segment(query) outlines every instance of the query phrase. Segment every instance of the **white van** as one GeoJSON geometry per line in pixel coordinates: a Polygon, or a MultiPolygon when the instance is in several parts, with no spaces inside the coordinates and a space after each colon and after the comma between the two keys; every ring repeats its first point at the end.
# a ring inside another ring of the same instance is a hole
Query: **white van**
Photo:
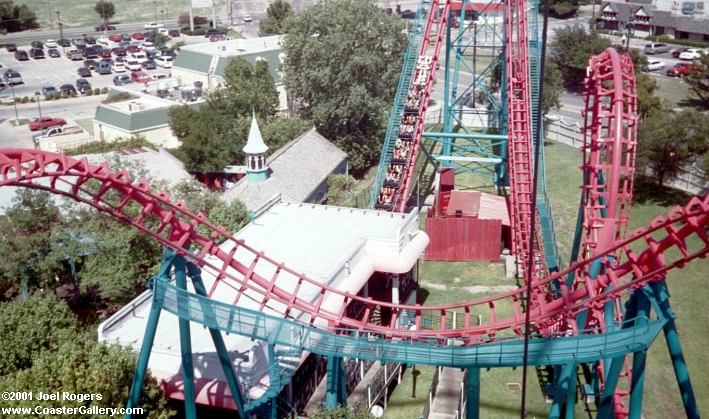
{"type": "Polygon", "coordinates": [[[159,66],[165,68],[171,68],[173,65],[173,58],[169,56],[159,56],[161,57],[156,57],[154,60],[157,66],[159,66]]]}
{"type": "Polygon", "coordinates": [[[127,57],[127,61],[136,61],[142,64],[143,62],[148,61],[148,59],[145,53],[141,51],[137,52],[135,52],[129,53],[127,57]]]}

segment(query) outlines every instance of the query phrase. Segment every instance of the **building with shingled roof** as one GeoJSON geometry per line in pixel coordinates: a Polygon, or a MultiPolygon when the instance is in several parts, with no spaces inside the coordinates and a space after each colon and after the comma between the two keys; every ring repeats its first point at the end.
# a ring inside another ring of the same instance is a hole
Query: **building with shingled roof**
{"type": "Polygon", "coordinates": [[[255,117],[253,117],[247,143],[243,150],[246,156],[245,175],[222,195],[223,199],[229,202],[236,199],[241,200],[252,214],[279,200],[294,202],[321,203],[325,200],[327,191],[327,179],[329,175],[347,173],[347,154],[321,135],[313,127],[269,156],[267,155],[268,149],[262,137],[255,117]]]}

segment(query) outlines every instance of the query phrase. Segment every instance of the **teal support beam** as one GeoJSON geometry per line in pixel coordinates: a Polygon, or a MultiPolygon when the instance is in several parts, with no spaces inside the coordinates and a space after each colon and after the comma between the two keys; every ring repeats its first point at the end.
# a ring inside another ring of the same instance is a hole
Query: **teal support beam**
{"type": "MultiPolygon", "coordinates": [[[[643,394],[644,386],[645,368],[647,351],[638,351],[633,354],[632,374],[631,379],[629,411],[629,419],[642,419],[642,414],[643,394]]],[[[650,303],[645,293],[641,290],[635,292],[631,301],[635,299],[635,307],[637,319],[635,323],[640,326],[648,324],[648,315],[649,317],[650,303]]]]}
{"type": "MultiPolygon", "coordinates": [[[[444,86],[443,123],[444,121],[443,131],[447,133],[452,132],[452,118],[448,116],[450,104],[450,56],[452,48],[451,47],[451,25],[447,25],[446,32],[446,44],[445,63],[444,86]]],[[[447,137],[443,144],[442,155],[447,156],[452,156],[452,139],[447,137]]],[[[441,165],[443,167],[451,167],[452,163],[451,161],[443,161],[441,165]]],[[[447,18],[450,19],[450,14],[447,18]]]]}
{"type": "Polygon", "coordinates": [[[614,395],[624,363],[625,356],[613,358],[606,377],[604,389],[601,398],[601,403],[597,415],[597,419],[611,419],[614,414],[614,395]]]}
{"type": "Polygon", "coordinates": [[[568,387],[565,408],[565,419],[574,419],[575,413],[575,409],[577,389],[577,382],[578,378],[577,371],[577,364],[573,362],[569,364],[571,370],[570,372],[571,374],[568,387]]]}
{"type": "Polygon", "coordinates": [[[575,371],[575,363],[571,362],[561,366],[551,408],[549,414],[549,419],[557,419],[561,418],[564,405],[568,399],[567,395],[570,387],[570,382],[576,380],[575,371]]]}
{"type": "Polygon", "coordinates": [[[466,395],[466,419],[480,419],[480,368],[469,367],[467,370],[466,395]]]}
{"type": "MultiPolygon", "coordinates": [[[[182,364],[183,386],[185,417],[187,419],[196,419],[196,408],[194,382],[194,370],[192,357],[191,344],[190,321],[180,317],[178,321],[179,327],[180,341],[182,364]]],[[[183,257],[176,257],[173,264],[175,271],[176,286],[180,289],[187,290],[186,279],[186,263],[183,257]]],[[[182,296],[178,295],[178,307],[182,307],[184,310],[188,310],[188,301],[182,296]]]]}
{"type": "Polygon", "coordinates": [[[457,133],[449,132],[424,132],[423,135],[425,137],[430,137],[437,138],[435,137],[448,138],[477,139],[496,140],[507,140],[507,135],[494,134],[474,133],[469,133],[461,132],[457,133]]]}
{"type": "MultiPolygon", "coordinates": [[[[161,312],[162,298],[158,298],[158,296],[154,295],[147,323],[135,372],[131,386],[128,401],[126,407],[130,409],[138,407],[142,393],[142,389],[147,370],[153,344],[161,312]]],[[[126,414],[124,418],[128,419],[134,415],[126,414]]]]}
{"type": "MultiPolygon", "coordinates": [[[[233,399],[237,407],[238,413],[241,418],[246,418],[244,407],[245,401],[243,396],[240,390],[237,378],[234,372],[233,365],[220,331],[210,327],[209,331],[213,342],[233,399]]],[[[196,293],[201,296],[208,297],[206,290],[201,277],[201,270],[195,265],[188,262],[187,267],[188,273],[192,281],[196,293]]],[[[211,306],[203,307],[206,318],[217,319],[211,306]]]]}
{"type": "Polygon", "coordinates": [[[683,354],[679,337],[674,320],[676,316],[672,310],[669,301],[669,291],[665,282],[664,281],[650,285],[655,293],[655,297],[666,320],[663,330],[675,373],[676,378],[680,391],[682,400],[687,418],[694,419],[698,419],[700,416],[686,363],[683,354]]]}
{"type": "Polygon", "coordinates": [[[327,391],[325,401],[326,408],[333,409],[339,405],[345,407],[347,394],[346,393],[345,372],[342,357],[328,356],[327,363],[327,391]]]}

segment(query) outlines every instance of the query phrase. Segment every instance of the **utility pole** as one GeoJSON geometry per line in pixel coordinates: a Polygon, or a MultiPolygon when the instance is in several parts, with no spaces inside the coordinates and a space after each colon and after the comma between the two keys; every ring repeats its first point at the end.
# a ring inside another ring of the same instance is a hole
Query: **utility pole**
{"type": "Polygon", "coordinates": [[[154,0],[153,0],[154,12],[154,20],[156,24],[158,22],[157,7],[157,2],[154,0]]]}
{"type": "Polygon", "coordinates": [[[17,100],[15,94],[14,83],[10,83],[12,92],[14,109],[15,113],[16,125],[19,126],[19,120],[17,106],[17,100]]]}
{"type": "Polygon", "coordinates": [[[190,26],[190,32],[193,32],[194,30],[194,18],[192,4],[192,0],[188,0],[189,6],[188,6],[190,26]]]}
{"type": "Polygon", "coordinates": [[[60,33],[60,39],[59,41],[61,45],[62,50],[62,54],[64,52],[64,48],[62,40],[64,39],[63,32],[63,24],[61,20],[60,13],[60,11],[56,11],[57,16],[57,20],[60,33]]]}

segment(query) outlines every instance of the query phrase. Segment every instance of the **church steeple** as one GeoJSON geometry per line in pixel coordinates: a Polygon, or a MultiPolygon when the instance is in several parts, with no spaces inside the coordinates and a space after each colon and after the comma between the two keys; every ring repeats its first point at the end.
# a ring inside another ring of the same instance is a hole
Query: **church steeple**
{"type": "Polygon", "coordinates": [[[257,123],[256,117],[254,111],[253,115],[247,143],[242,151],[246,154],[246,173],[247,179],[251,182],[259,182],[267,179],[269,170],[266,159],[266,154],[268,150],[268,146],[264,142],[257,123]]]}

